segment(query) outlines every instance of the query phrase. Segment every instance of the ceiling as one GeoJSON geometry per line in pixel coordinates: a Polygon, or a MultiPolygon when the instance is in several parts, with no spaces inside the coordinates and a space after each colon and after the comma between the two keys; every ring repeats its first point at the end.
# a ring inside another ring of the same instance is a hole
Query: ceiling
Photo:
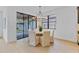
{"type": "MultiPolygon", "coordinates": [[[[37,16],[38,15],[39,7],[37,6],[18,6],[16,7],[18,11],[18,9],[23,11],[20,11],[28,14],[37,16]]],[[[55,9],[62,7],[63,6],[42,6],[41,9],[43,15],[45,16],[49,14],[49,13],[55,9]]]]}
{"type": "MultiPolygon", "coordinates": [[[[47,13],[48,13],[54,10],[55,9],[62,7],[60,6],[42,6],[41,8],[42,14],[47,15],[47,13]]],[[[39,10],[39,7],[37,6],[33,6],[28,9],[35,13],[35,15],[37,15],[39,10]]]]}

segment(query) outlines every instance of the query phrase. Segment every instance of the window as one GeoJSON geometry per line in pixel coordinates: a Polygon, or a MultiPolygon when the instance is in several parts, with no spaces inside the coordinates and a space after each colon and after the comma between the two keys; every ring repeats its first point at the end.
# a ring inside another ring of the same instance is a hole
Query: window
{"type": "Polygon", "coordinates": [[[17,36],[17,40],[28,37],[28,30],[31,29],[32,29],[32,30],[36,28],[36,22],[34,18],[33,20],[31,15],[30,15],[18,12],[17,13],[17,21],[16,19],[17,23],[16,28],[17,36]]]}
{"type": "Polygon", "coordinates": [[[36,21],[37,23],[36,19],[32,19],[33,16],[29,16],[29,29],[33,30],[36,29],[36,24],[37,26],[36,21]]]}
{"type": "Polygon", "coordinates": [[[49,29],[56,29],[56,16],[49,16],[49,29]]]}
{"type": "Polygon", "coordinates": [[[44,29],[47,29],[48,27],[48,20],[46,19],[47,20],[43,20],[42,23],[44,29]]]}
{"type": "Polygon", "coordinates": [[[56,16],[48,16],[48,19],[44,20],[42,20],[42,24],[44,29],[56,29],[56,16]]]}
{"type": "Polygon", "coordinates": [[[24,14],[20,13],[17,12],[17,27],[16,25],[17,29],[16,27],[17,33],[17,39],[20,39],[28,37],[28,16],[24,14]]]}

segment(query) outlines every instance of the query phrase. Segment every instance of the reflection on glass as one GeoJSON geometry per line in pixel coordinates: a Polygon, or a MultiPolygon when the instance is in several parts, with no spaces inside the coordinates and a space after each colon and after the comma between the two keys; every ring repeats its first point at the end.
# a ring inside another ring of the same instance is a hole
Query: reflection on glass
{"type": "Polygon", "coordinates": [[[28,37],[28,19],[27,17],[24,21],[24,38],[27,37],[28,37]]]}
{"type": "Polygon", "coordinates": [[[33,20],[31,15],[29,18],[29,29],[33,30],[36,29],[36,22],[34,18],[33,20]]]}
{"type": "Polygon", "coordinates": [[[36,22],[34,18],[33,20],[31,15],[29,15],[22,13],[17,12],[17,21],[16,19],[17,25],[16,26],[17,38],[18,40],[24,38],[28,37],[29,33],[28,35],[28,31],[29,29],[34,30],[36,27],[36,22]]]}
{"type": "Polygon", "coordinates": [[[17,33],[17,39],[20,39],[28,37],[28,20],[27,15],[21,14],[22,13],[17,13],[17,29],[16,27],[17,33]]]}
{"type": "Polygon", "coordinates": [[[48,20],[43,20],[42,23],[44,29],[47,29],[48,27],[48,20]]]}
{"type": "Polygon", "coordinates": [[[21,18],[24,16],[18,13],[17,14],[17,29],[16,27],[17,33],[17,39],[19,39],[23,38],[23,19],[21,18]]]}

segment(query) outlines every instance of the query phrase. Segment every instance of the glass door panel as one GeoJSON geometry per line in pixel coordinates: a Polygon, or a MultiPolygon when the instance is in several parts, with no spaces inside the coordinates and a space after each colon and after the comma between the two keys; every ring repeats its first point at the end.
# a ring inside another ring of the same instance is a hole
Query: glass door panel
{"type": "Polygon", "coordinates": [[[26,14],[24,21],[24,38],[27,37],[28,37],[28,16],[26,14]]]}
{"type": "Polygon", "coordinates": [[[16,25],[17,29],[16,27],[17,33],[17,39],[19,39],[23,38],[23,19],[21,18],[24,16],[18,13],[17,14],[17,27],[16,25]]]}
{"type": "Polygon", "coordinates": [[[36,21],[34,21],[32,22],[33,28],[34,30],[36,27],[36,21]]]}
{"type": "Polygon", "coordinates": [[[18,12],[17,13],[17,21],[16,19],[17,25],[16,26],[17,38],[18,40],[24,38],[28,37],[29,34],[28,31],[30,28],[32,30],[36,28],[36,21],[32,19],[32,16],[30,15],[18,12]]]}
{"type": "Polygon", "coordinates": [[[32,18],[33,17],[29,16],[29,29],[32,30],[32,18]]]}
{"type": "Polygon", "coordinates": [[[31,18],[33,17],[31,15],[29,18],[29,29],[33,30],[36,29],[36,24],[37,26],[36,21],[36,20],[31,18]]]}

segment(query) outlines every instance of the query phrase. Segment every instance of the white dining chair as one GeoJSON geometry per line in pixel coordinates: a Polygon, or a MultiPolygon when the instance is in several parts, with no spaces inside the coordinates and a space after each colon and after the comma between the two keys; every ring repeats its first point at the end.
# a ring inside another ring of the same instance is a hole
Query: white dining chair
{"type": "Polygon", "coordinates": [[[50,39],[51,37],[50,42],[50,43],[54,43],[54,31],[50,31],[50,39]]]}
{"type": "Polygon", "coordinates": [[[29,31],[29,44],[32,46],[37,46],[39,43],[39,39],[36,35],[35,31],[29,31]]]}
{"type": "Polygon", "coordinates": [[[41,44],[43,47],[50,46],[50,31],[44,31],[43,36],[42,35],[40,42],[41,40],[41,44]]]}
{"type": "Polygon", "coordinates": [[[29,32],[29,44],[33,46],[36,46],[35,41],[35,32],[31,30],[29,32]]]}

